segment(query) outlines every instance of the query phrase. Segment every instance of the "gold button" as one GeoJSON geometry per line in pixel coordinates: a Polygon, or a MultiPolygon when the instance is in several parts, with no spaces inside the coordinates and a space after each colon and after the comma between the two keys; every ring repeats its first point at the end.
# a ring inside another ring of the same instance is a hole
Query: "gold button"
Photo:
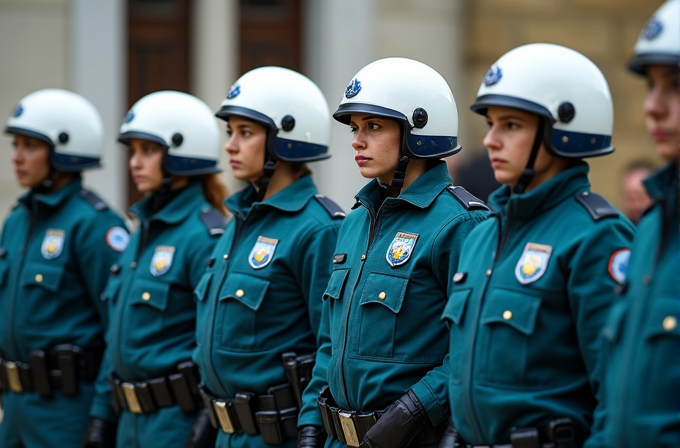
{"type": "Polygon", "coordinates": [[[244,296],[245,292],[241,289],[238,289],[235,293],[236,296],[240,298],[244,296]]]}
{"type": "Polygon", "coordinates": [[[490,269],[489,268],[486,272],[486,276],[490,276],[492,274],[492,270],[490,269]]]}
{"type": "Polygon", "coordinates": [[[43,275],[41,274],[37,274],[35,277],[35,281],[39,283],[43,281],[43,275]]]}
{"type": "Polygon", "coordinates": [[[384,300],[386,297],[386,293],[384,292],[380,292],[378,296],[378,297],[380,300],[384,300]]]}
{"type": "Polygon", "coordinates": [[[362,255],[361,258],[362,261],[366,259],[366,255],[362,255]]]}
{"type": "Polygon", "coordinates": [[[664,318],[663,323],[663,329],[669,332],[674,330],[677,326],[677,321],[676,317],[672,316],[668,316],[664,318]]]}
{"type": "Polygon", "coordinates": [[[228,254],[224,254],[223,257],[224,260],[227,260],[229,256],[228,254]]]}
{"type": "Polygon", "coordinates": [[[142,295],[142,299],[146,301],[148,301],[149,300],[151,296],[149,292],[144,292],[142,295]]]}
{"type": "Polygon", "coordinates": [[[509,310],[507,310],[503,312],[503,316],[502,314],[504,320],[508,320],[512,319],[513,313],[509,310]]]}

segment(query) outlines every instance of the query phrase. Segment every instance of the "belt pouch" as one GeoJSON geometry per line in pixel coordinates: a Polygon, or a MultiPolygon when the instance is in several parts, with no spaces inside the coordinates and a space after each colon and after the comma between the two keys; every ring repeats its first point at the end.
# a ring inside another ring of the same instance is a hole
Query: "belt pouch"
{"type": "Polygon", "coordinates": [[[28,364],[21,362],[17,361],[16,364],[18,372],[22,386],[23,391],[28,392],[34,391],[34,388],[30,372],[30,368],[28,364]]]}
{"type": "Polygon", "coordinates": [[[205,391],[203,386],[199,384],[199,393],[204,405],[208,412],[209,418],[211,424],[215,429],[219,429],[217,418],[213,405],[212,400],[205,391]]]}
{"type": "Polygon", "coordinates": [[[135,390],[137,397],[139,403],[145,413],[151,413],[156,412],[157,408],[155,403],[153,399],[152,393],[150,387],[148,383],[136,383],[135,386],[135,390]]]}
{"type": "Polygon", "coordinates": [[[76,347],[66,344],[64,345],[60,345],[55,348],[57,359],[57,365],[61,373],[61,387],[62,393],[66,396],[75,396],[78,392],[78,386],[77,382],[78,378],[77,364],[76,355],[77,357],[76,347]]]}
{"type": "MultiPolygon", "coordinates": [[[[297,358],[297,365],[300,394],[302,394],[310,383],[312,376],[313,369],[315,365],[315,361],[316,353],[311,354],[303,355],[297,358]]],[[[298,407],[302,407],[301,399],[298,407]]]]}
{"type": "Polygon", "coordinates": [[[163,377],[148,380],[148,382],[155,404],[160,408],[173,406],[174,402],[172,396],[168,387],[167,380],[163,377]]]}
{"type": "Polygon", "coordinates": [[[344,433],[343,427],[340,421],[339,414],[338,415],[339,410],[336,408],[330,408],[333,424],[336,429],[335,432],[337,439],[344,444],[348,444],[345,438],[344,433]]]}
{"type": "Polygon", "coordinates": [[[127,400],[126,400],[124,392],[122,388],[122,383],[119,378],[114,378],[113,381],[113,389],[117,397],[117,399],[121,407],[121,409],[127,409],[127,400]]]}
{"type": "Polygon", "coordinates": [[[174,395],[181,410],[186,414],[191,413],[196,410],[196,404],[194,398],[184,377],[180,372],[176,374],[173,374],[168,377],[174,395]]]}
{"type": "Polygon", "coordinates": [[[51,389],[49,381],[49,376],[45,351],[40,350],[35,350],[29,353],[29,362],[34,386],[39,395],[44,398],[48,398],[51,397],[51,389]]]}
{"type": "Polygon", "coordinates": [[[260,411],[255,414],[258,421],[263,442],[270,444],[277,445],[282,444],[284,440],[280,423],[279,412],[275,410],[271,411],[260,411]]]}
{"type": "Polygon", "coordinates": [[[318,398],[318,406],[322,419],[324,427],[327,433],[331,436],[337,438],[337,433],[336,433],[330,408],[328,404],[327,405],[328,399],[328,386],[324,386],[322,389],[318,398]]]}
{"type": "Polygon", "coordinates": [[[262,406],[262,409],[266,410],[271,409],[279,410],[291,408],[296,407],[296,402],[291,389],[290,385],[286,384],[270,387],[267,391],[267,395],[261,397],[266,397],[269,395],[273,396],[274,402],[274,408],[269,408],[262,406]]]}
{"type": "Polygon", "coordinates": [[[0,358],[0,392],[4,391],[4,390],[8,389],[8,381],[4,367],[2,358],[0,358]]]}
{"type": "Polygon", "coordinates": [[[355,428],[359,442],[361,442],[368,431],[376,423],[377,419],[375,414],[371,414],[367,415],[354,415],[353,420],[355,428]]]}
{"type": "Polygon", "coordinates": [[[540,448],[540,443],[538,429],[534,427],[527,428],[522,428],[514,430],[511,434],[511,444],[513,448],[540,448]]]}
{"type": "Polygon", "coordinates": [[[233,400],[234,409],[243,431],[250,435],[255,435],[259,433],[254,417],[255,413],[256,395],[250,392],[237,392],[233,400]]]}
{"type": "Polygon", "coordinates": [[[180,363],[177,367],[178,371],[183,375],[185,379],[188,384],[190,392],[194,396],[198,395],[198,391],[199,377],[195,364],[191,361],[185,361],[187,362],[180,363]]]}
{"type": "Polygon", "coordinates": [[[79,366],[82,380],[89,382],[97,379],[103,356],[104,350],[102,347],[85,353],[81,357],[79,366]]]}
{"type": "MultiPolygon", "coordinates": [[[[284,370],[285,377],[292,388],[294,393],[296,396],[301,395],[301,391],[299,387],[299,382],[297,366],[297,354],[294,352],[286,352],[282,354],[282,363],[284,370]]],[[[301,406],[301,402],[300,400],[299,406],[301,406]]]]}
{"type": "Polygon", "coordinates": [[[298,408],[290,408],[279,411],[279,413],[281,424],[283,434],[289,438],[293,438],[297,437],[297,425],[299,412],[298,408]]]}
{"type": "Polygon", "coordinates": [[[111,373],[108,377],[108,381],[110,385],[111,389],[111,399],[112,405],[116,414],[119,414],[121,409],[121,405],[119,402],[118,395],[114,381],[113,375],[111,373]]]}

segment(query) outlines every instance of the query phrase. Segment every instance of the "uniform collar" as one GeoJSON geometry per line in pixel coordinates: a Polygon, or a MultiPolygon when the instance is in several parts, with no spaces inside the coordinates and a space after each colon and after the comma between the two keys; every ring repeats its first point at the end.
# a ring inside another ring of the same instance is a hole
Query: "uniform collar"
{"type": "Polygon", "coordinates": [[[197,200],[202,197],[202,186],[199,181],[192,182],[169,203],[155,214],[149,216],[149,202],[152,198],[148,196],[130,207],[130,212],[137,217],[143,222],[147,220],[159,220],[169,224],[175,224],[184,221],[194,208],[197,200]]]}
{"type": "MultiPolygon", "coordinates": [[[[452,184],[446,163],[440,160],[432,167],[415,180],[406,190],[402,191],[397,198],[387,198],[387,200],[406,202],[420,208],[427,208],[443,190],[452,184]]],[[[381,204],[379,188],[381,188],[377,179],[373,179],[361,189],[355,197],[356,202],[352,209],[356,208],[360,203],[372,208],[375,210],[375,205],[381,204]]]]}
{"type": "Polygon", "coordinates": [[[254,188],[251,184],[243,190],[229,197],[225,202],[226,207],[233,213],[239,212],[245,215],[249,209],[256,207],[272,207],[287,212],[296,212],[302,209],[318,192],[311,175],[307,175],[297,180],[290,185],[269,198],[261,202],[251,202],[255,192],[254,188]]]}
{"type": "Polygon", "coordinates": [[[513,218],[531,218],[554,207],[580,191],[588,190],[590,186],[588,178],[589,166],[586,162],[582,161],[576,165],[565,170],[536,188],[523,194],[513,194],[510,187],[504,185],[491,194],[489,198],[489,205],[494,211],[503,215],[508,214],[508,209],[512,208],[513,218]]]}
{"type": "Polygon", "coordinates": [[[663,168],[655,173],[651,176],[643,181],[643,183],[650,196],[656,203],[660,203],[669,213],[674,215],[675,207],[678,207],[680,181],[678,173],[678,162],[671,162],[663,168]]]}
{"type": "Polygon", "coordinates": [[[75,176],[77,177],[54,193],[46,194],[38,193],[31,191],[22,196],[19,200],[22,204],[27,204],[31,201],[38,202],[52,208],[57,208],[68,198],[76,194],[82,190],[82,180],[80,176],[75,176]]]}

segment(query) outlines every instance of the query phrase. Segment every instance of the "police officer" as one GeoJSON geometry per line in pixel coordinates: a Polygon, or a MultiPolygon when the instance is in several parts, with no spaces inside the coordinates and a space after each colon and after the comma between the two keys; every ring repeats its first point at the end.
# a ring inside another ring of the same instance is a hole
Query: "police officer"
{"type": "MultiPolygon", "coordinates": [[[[333,118],[349,126],[353,135],[354,157],[362,176],[373,179],[356,194],[356,203],[342,226],[333,260],[333,271],[323,298],[324,306],[319,349],[312,382],[307,390],[299,424],[312,428],[323,424],[331,438],[327,446],[398,447],[436,446],[449,415],[446,390],[448,375],[446,328],[439,318],[445,306],[449,284],[458,264],[461,242],[475,226],[486,218],[486,205],[460,187],[453,187],[443,158],[461,151],[457,139],[457,112],[453,96],[445,80],[429,66],[410,59],[388,58],[371,63],[358,72],[348,86],[333,118]]],[[[322,446],[322,441],[309,438],[298,447],[322,446]]]]}
{"type": "Polygon", "coordinates": [[[100,116],[92,104],[80,95],[60,89],[47,89],[34,92],[20,100],[7,122],[5,132],[12,135],[14,148],[12,160],[19,185],[30,190],[18,202],[5,222],[0,240],[0,388],[4,415],[0,428],[0,445],[4,448],[21,448],[78,447],[89,421],[88,410],[93,401],[94,385],[104,347],[105,307],[99,297],[104,288],[110,267],[127,244],[128,234],[121,219],[98,197],[81,186],[81,171],[98,167],[103,147],[103,127],[100,116]]]}
{"type": "Polygon", "coordinates": [[[197,349],[193,358],[199,365],[203,382],[202,393],[213,424],[220,429],[217,440],[217,447],[295,446],[300,396],[311,376],[321,309],[321,297],[330,276],[333,250],[344,213],[334,202],[319,194],[305,162],[329,158],[330,119],[327,102],[317,85],[301,74],[280,67],[262,67],[246,73],[232,86],[217,115],[227,122],[228,141],[225,147],[234,176],[250,185],[228,199],[226,205],[234,216],[213,252],[207,271],[196,290],[198,301],[197,349]]]}
{"type": "Polygon", "coordinates": [[[581,447],[588,436],[598,398],[599,383],[596,373],[598,336],[614,297],[614,288],[622,283],[634,226],[602,197],[590,191],[586,157],[601,156],[615,151],[610,144],[613,119],[611,96],[604,76],[591,61],[571,49],[551,44],[531,44],[516,48],[503,56],[488,70],[471,110],[485,117],[489,128],[484,140],[496,179],[503,185],[488,198],[494,217],[473,231],[465,242],[443,319],[450,325],[450,364],[449,397],[453,424],[466,446],[547,447],[581,447]]]}
{"type": "MultiPolygon", "coordinates": [[[[131,213],[139,219],[141,229],[132,235],[129,245],[111,271],[111,277],[101,298],[109,307],[110,322],[107,334],[107,348],[98,383],[99,394],[91,410],[94,425],[99,421],[115,421],[114,408],[120,412],[116,442],[118,448],[183,446],[197,415],[200,402],[198,395],[198,377],[190,358],[195,345],[195,327],[196,313],[193,291],[202,276],[211,251],[225,226],[223,201],[226,197],[226,189],[217,176],[220,151],[219,128],[209,107],[197,98],[181,92],[161,91],[144,96],[132,106],[121,127],[119,139],[130,151],[129,167],[137,189],[147,196],[131,208],[131,213]]],[[[105,442],[95,430],[86,435],[85,447],[96,447],[105,442]]]]}
{"type": "Polygon", "coordinates": [[[643,183],[654,202],[640,220],[624,285],[620,290],[622,296],[613,307],[603,333],[604,400],[606,412],[597,421],[604,426],[604,447],[680,447],[680,357],[680,237],[679,233],[680,219],[679,163],[680,159],[680,35],[680,0],[670,0],[663,4],[647,23],[639,37],[629,66],[630,70],[646,79],[649,87],[644,107],[647,128],[654,141],[656,152],[668,165],[643,183]]]}

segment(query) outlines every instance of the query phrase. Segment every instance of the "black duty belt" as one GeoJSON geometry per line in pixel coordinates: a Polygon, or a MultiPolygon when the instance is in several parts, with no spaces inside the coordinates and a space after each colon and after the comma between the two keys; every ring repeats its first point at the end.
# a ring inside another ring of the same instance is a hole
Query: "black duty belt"
{"type": "MultiPolygon", "coordinates": [[[[349,410],[344,410],[337,407],[328,387],[324,386],[319,395],[318,403],[325,429],[327,433],[346,445],[354,448],[359,447],[366,434],[382,415],[382,411],[368,412],[364,412],[349,410]]],[[[417,437],[413,443],[413,446],[429,444],[434,444],[440,440],[447,425],[443,424],[436,427],[426,427],[417,437]]]]}
{"type": "Polygon", "coordinates": [[[473,445],[467,444],[459,440],[458,446],[461,448],[580,448],[582,445],[581,437],[577,434],[576,427],[571,418],[559,418],[550,421],[545,425],[537,427],[530,427],[515,429],[511,434],[511,442],[504,444],[482,445],[473,445]]]}
{"type": "Polygon", "coordinates": [[[231,434],[244,432],[250,435],[260,434],[265,443],[276,445],[281,444],[289,439],[297,437],[297,423],[299,411],[294,391],[289,384],[269,388],[266,395],[259,395],[249,392],[237,392],[233,398],[220,398],[215,396],[203,385],[199,386],[200,393],[205,405],[208,410],[213,427],[220,428],[223,432],[231,434]]]}
{"type": "Polygon", "coordinates": [[[133,413],[153,413],[162,408],[178,405],[183,412],[188,414],[197,410],[200,402],[198,387],[199,382],[197,368],[193,362],[189,361],[178,364],[176,372],[169,375],[138,382],[127,382],[120,380],[114,373],[108,377],[112,388],[112,398],[113,406],[117,413],[123,408],[133,413]]]}
{"type": "Polygon", "coordinates": [[[43,398],[50,398],[54,389],[60,389],[65,396],[74,396],[78,394],[78,382],[92,382],[96,379],[102,359],[104,349],[85,350],[73,345],[65,344],[54,347],[51,351],[35,350],[30,353],[28,363],[0,358],[0,390],[9,390],[15,393],[32,392],[38,392],[43,398]]]}

